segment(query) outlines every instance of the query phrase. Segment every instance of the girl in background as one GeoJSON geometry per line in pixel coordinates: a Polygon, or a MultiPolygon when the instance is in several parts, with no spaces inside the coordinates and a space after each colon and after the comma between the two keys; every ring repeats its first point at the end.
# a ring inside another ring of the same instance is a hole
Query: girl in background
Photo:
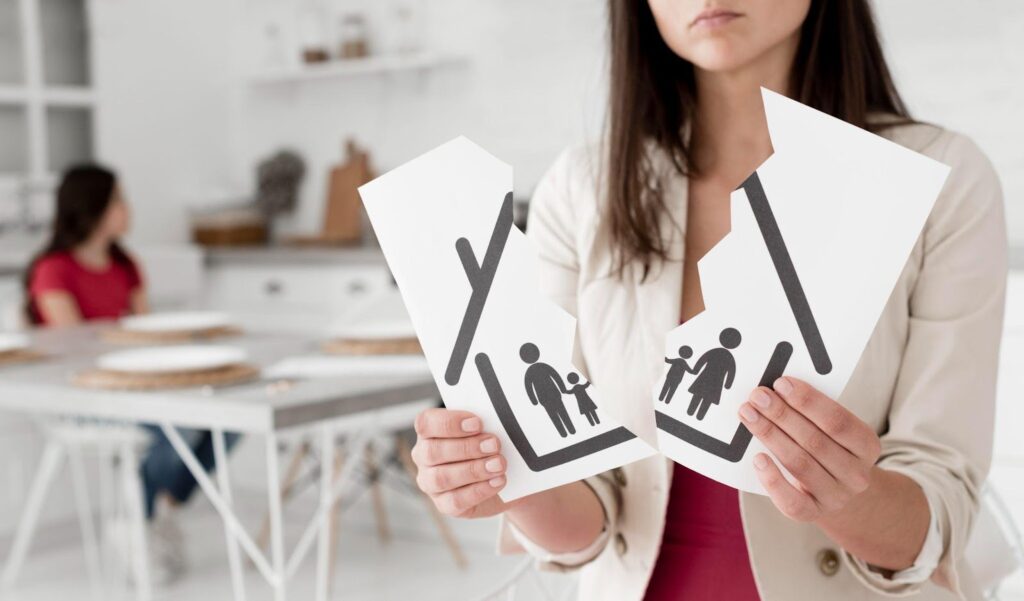
{"type": "MultiPolygon", "coordinates": [[[[26,271],[27,317],[32,326],[65,327],[92,320],[113,319],[149,311],[142,270],[118,241],[130,228],[130,210],[114,172],[99,166],[86,165],[69,168],[56,193],[56,210],[51,238],[26,271]]],[[[140,468],[148,519],[153,581],[165,585],[181,576],[186,568],[182,534],[174,517],[174,507],[188,500],[198,484],[158,426],[146,425],[152,436],[152,445],[140,468]],[[166,509],[156,512],[157,500],[163,498],[166,509]]],[[[214,463],[211,434],[207,431],[179,429],[205,469],[210,470],[214,463]]],[[[238,438],[228,435],[227,443],[230,447],[238,438]]],[[[123,541],[125,537],[114,534],[113,541],[123,541]]],[[[114,528],[127,528],[126,524],[113,524],[114,528]]]]}

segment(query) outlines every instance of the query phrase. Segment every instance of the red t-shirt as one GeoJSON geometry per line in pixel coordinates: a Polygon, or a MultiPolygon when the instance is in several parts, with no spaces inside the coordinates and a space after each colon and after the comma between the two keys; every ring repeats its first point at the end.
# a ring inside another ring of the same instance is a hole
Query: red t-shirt
{"type": "MultiPolygon", "coordinates": [[[[57,291],[66,292],[74,298],[83,319],[87,320],[119,318],[131,312],[131,294],[142,285],[141,277],[135,265],[113,261],[104,269],[98,270],[81,265],[70,252],[58,252],[45,256],[36,263],[30,277],[29,292],[32,303],[42,294],[57,291]]],[[[47,317],[40,313],[36,304],[36,312],[45,325],[47,317]]]]}

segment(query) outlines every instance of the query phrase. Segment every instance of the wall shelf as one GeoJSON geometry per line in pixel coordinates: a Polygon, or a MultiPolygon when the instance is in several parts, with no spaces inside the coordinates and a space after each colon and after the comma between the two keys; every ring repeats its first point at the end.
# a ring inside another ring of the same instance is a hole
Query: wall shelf
{"type": "Polygon", "coordinates": [[[253,73],[249,79],[251,85],[268,85],[341,78],[355,76],[410,71],[421,71],[462,64],[468,62],[465,57],[427,52],[405,55],[385,55],[354,59],[338,59],[327,62],[271,71],[253,73]]]}

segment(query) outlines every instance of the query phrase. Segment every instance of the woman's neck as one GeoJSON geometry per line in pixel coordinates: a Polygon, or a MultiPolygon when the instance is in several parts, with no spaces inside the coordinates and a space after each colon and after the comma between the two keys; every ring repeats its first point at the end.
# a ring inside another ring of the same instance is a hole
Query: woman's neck
{"type": "Polygon", "coordinates": [[[73,249],[72,253],[76,260],[88,267],[96,269],[104,269],[110,265],[111,261],[111,257],[110,248],[112,241],[104,236],[93,236],[88,239],[73,249]]]}
{"type": "Polygon", "coordinates": [[[789,75],[799,39],[794,35],[743,68],[727,72],[711,72],[698,69],[696,73],[697,107],[693,131],[694,155],[700,178],[722,182],[732,188],[736,187],[768,157],[772,151],[760,88],[764,87],[780,93],[788,92],[789,75]]]}

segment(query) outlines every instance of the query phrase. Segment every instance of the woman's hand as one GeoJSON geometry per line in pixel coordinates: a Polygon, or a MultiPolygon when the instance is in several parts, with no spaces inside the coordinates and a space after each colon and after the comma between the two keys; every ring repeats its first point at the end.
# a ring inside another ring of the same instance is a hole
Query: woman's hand
{"type": "Polygon", "coordinates": [[[433,408],[421,412],[414,423],[418,438],[411,455],[418,468],[417,484],[422,491],[430,496],[438,510],[447,515],[461,517],[489,517],[503,512],[507,507],[496,494],[506,485],[505,473],[507,462],[500,452],[500,444],[496,436],[482,432],[481,419],[468,411],[433,408]]]}
{"type": "Polygon", "coordinates": [[[772,453],[797,481],[796,487],[788,481],[769,455],[760,452],[753,460],[759,479],[777,508],[792,520],[810,523],[841,512],[854,497],[866,491],[871,483],[874,467],[881,450],[880,440],[872,428],[836,402],[807,384],[795,378],[783,377],[775,381],[774,390],[764,387],[756,388],[739,410],[740,420],[772,453]]]}

